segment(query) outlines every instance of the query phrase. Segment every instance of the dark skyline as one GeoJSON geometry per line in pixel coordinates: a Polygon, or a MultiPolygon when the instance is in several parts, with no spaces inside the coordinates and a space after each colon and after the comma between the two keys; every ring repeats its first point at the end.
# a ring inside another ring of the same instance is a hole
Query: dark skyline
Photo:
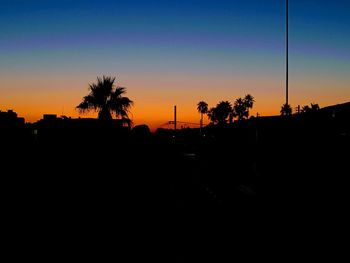
{"type": "MultiPolygon", "coordinates": [[[[285,100],[285,0],[249,1],[127,1],[2,1],[0,13],[1,32],[0,51],[0,105],[2,110],[13,109],[30,121],[38,120],[44,112],[78,116],[74,108],[95,78],[104,74],[116,76],[118,84],[127,87],[129,96],[135,101],[133,116],[136,123],[148,123],[153,127],[172,118],[173,105],[178,105],[179,121],[199,122],[195,104],[202,99],[214,106],[220,100],[232,100],[249,92],[257,98],[254,113],[258,112],[263,115],[278,114],[281,105],[285,100]]],[[[344,102],[350,97],[349,81],[350,11],[349,1],[310,0],[306,1],[294,0],[289,2],[290,40],[290,57],[289,102],[294,106],[316,102],[323,106],[344,102]]]]}

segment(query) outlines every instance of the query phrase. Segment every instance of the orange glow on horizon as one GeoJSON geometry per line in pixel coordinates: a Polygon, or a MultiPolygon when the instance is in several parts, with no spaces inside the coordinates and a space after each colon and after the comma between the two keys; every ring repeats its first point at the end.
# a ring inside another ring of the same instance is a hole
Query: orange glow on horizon
{"type": "MultiPolygon", "coordinates": [[[[235,99],[249,93],[253,95],[256,101],[250,115],[256,115],[258,111],[260,116],[278,115],[284,100],[284,82],[283,77],[257,76],[253,79],[248,76],[184,76],[180,77],[162,76],[151,76],[140,73],[137,77],[125,76],[130,80],[126,82],[116,83],[127,88],[127,96],[135,102],[130,115],[135,125],[148,124],[153,131],[161,125],[173,120],[173,106],[177,104],[178,114],[178,121],[194,123],[199,123],[200,116],[196,108],[199,101],[204,100],[212,107],[222,100],[227,100],[233,103],[235,99]]],[[[68,76],[66,80],[50,76],[46,76],[38,80],[29,77],[25,75],[21,78],[2,77],[0,85],[1,94],[0,99],[0,110],[13,109],[20,116],[25,118],[27,122],[34,122],[42,118],[42,114],[50,114],[65,115],[74,118],[96,117],[98,113],[91,113],[82,115],[74,108],[88,92],[88,84],[96,81],[96,74],[82,75],[77,76],[68,76]]],[[[297,83],[291,80],[290,87],[290,102],[294,110],[297,105],[306,105],[312,102],[317,103],[322,107],[345,102],[344,98],[350,98],[350,90],[345,79],[331,79],[322,82],[312,79],[305,79],[299,78],[297,83]]],[[[117,73],[111,73],[113,77],[117,73]]]]}

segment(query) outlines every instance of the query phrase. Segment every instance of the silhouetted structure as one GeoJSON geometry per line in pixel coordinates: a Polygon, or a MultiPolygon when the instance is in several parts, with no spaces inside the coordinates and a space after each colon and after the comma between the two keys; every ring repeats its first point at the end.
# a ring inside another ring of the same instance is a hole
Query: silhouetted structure
{"type": "Polygon", "coordinates": [[[18,117],[17,113],[12,110],[8,110],[7,112],[0,111],[0,143],[2,150],[2,154],[9,154],[5,152],[12,149],[11,147],[15,148],[15,145],[23,144],[23,141],[27,139],[25,127],[25,118],[18,117]]]}
{"type": "Polygon", "coordinates": [[[44,114],[43,116],[43,120],[46,121],[56,121],[57,119],[57,115],[55,114],[44,114]]]}
{"type": "Polygon", "coordinates": [[[288,0],[286,0],[286,95],[285,93],[286,97],[285,105],[289,105],[289,4],[288,0]]]}
{"type": "Polygon", "coordinates": [[[5,112],[0,111],[0,128],[1,126],[4,127],[4,126],[11,127],[15,127],[20,125],[24,125],[25,121],[25,119],[21,117],[18,117],[17,113],[12,110],[7,110],[9,111],[5,112]]]}

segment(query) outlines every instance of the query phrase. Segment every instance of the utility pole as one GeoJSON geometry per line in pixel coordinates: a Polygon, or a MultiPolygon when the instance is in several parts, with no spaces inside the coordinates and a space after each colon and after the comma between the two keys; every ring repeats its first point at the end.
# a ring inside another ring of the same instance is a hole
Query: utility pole
{"type": "Polygon", "coordinates": [[[174,109],[174,129],[176,132],[177,126],[177,107],[175,104],[174,109]]]}
{"type": "Polygon", "coordinates": [[[289,89],[288,85],[289,83],[289,4],[288,0],[286,0],[286,105],[288,105],[289,101],[288,95],[289,89]]]}

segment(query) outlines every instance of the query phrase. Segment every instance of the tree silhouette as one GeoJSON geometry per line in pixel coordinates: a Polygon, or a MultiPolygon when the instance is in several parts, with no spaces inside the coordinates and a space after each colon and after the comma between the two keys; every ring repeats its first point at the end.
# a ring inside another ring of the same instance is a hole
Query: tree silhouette
{"type": "Polygon", "coordinates": [[[213,124],[217,123],[217,120],[215,107],[211,107],[213,108],[210,108],[207,112],[208,119],[212,122],[210,123],[215,123],[213,124]]]}
{"type": "Polygon", "coordinates": [[[232,106],[230,102],[228,101],[221,101],[216,107],[216,114],[218,121],[218,123],[226,123],[227,121],[227,119],[232,111],[232,106]]]}
{"type": "Polygon", "coordinates": [[[252,109],[253,107],[253,105],[255,101],[253,96],[249,94],[247,94],[244,99],[244,101],[246,108],[247,114],[246,114],[248,119],[249,116],[249,109],[252,109]]]}
{"type": "Polygon", "coordinates": [[[234,117],[238,117],[239,120],[242,120],[249,117],[249,109],[251,109],[252,108],[255,101],[253,96],[249,94],[247,94],[243,99],[241,98],[236,99],[236,100],[233,107],[233,111],[231,115],[230,119],[234,117]]]}
{"type": "Polygon", "coordinates": [[[282,116],[287,116],[292,114],[292,107],[288,104],[283,104],[281,108],[280,112],[282,116]]]}
{"type": "Polygon", "coordinates": [[[232,107],[230,112],[229,115],[229,123],[232,124],[233,122],[234,117],[236,117],[236,113],[235,112],[234,107],[232,107]]]}
{"type": "Polygon", "coordinates": [[[304,113],[308,113],[312,110],[311,109],[308,105],[306,105],[302,107],[301,112],[304,113]]]}
{"type": "Polygon", "coordinates": [[[227,123],[227,120],[230,115],[230,114],[232,111],[232,107],[230,102],[228,101],[222,101],[218,103],[216,107],[210,109],[207,114],[212,123],[223,124],[227,123]]]}
{"type": "Polygon", "coordinates": [[[320,108],[318,104],[311,103],[311,107],[307,105],[303,106],[301,112],[304,113],[312,113],[318,111],[320,108]]]}
{"type": "Polygon", "coordinates": [[[201,115],[200,125],[200,129],[202,129],[203,123],[203,115],[207,113],[208,111],[208,104],[206,102],[202,101],[200,101],[197,105],[197,110],[201,115]]]}
{"type": "Polygon", "coordinates": [[[92,110],[98,112],[98,118],[101,120],[111,120],[113,112],[119,120],[120,118],[122,121],[130,126],[131,122],[130,118],[128,116],[129,111],[133,103],[129,98],[123,96],[126,92],[125,87],[114,86],[115,78],[104,76],[101,78],[97,76],[97,83],[90,84],[89,87],[90,92],[87,96],[83,97],[83,101],[77,106],[78,112],[84,113],[92,110]]]}
{"type": "Polygon", "coordinates": [[[238,117],[239,120],[243,120],[246,117],[248,117],[248,113],[245,100],[241,98],[239,98],[234,102],[233,111],[233,116],[238,117]]]}

